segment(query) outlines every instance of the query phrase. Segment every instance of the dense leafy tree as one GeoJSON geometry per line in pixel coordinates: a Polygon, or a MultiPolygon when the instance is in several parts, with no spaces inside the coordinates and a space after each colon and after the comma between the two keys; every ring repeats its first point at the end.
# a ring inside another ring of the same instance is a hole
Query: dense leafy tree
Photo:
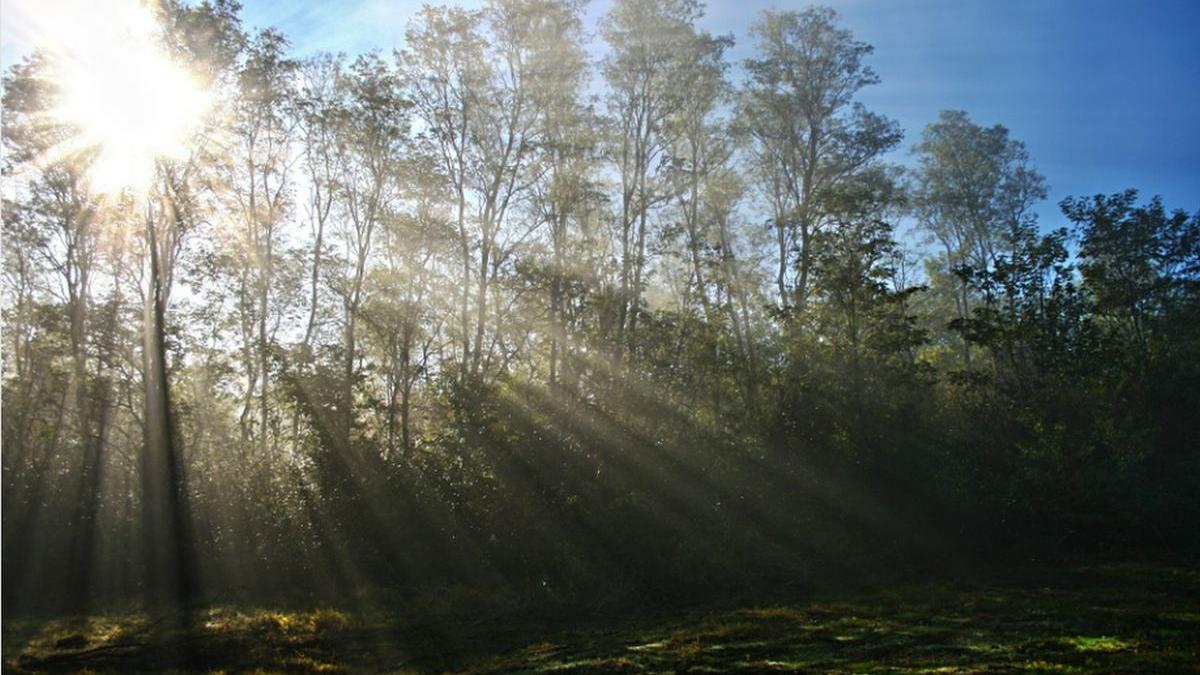
{"type": "MultiPolygon", "coordinates": [[[[916,149],[920,155],[913,200],[920,223],[938,249],[938,255],[931,259],[929,271],[935,293],[952,296],[959,320],[969,318],[975,299],[965,278],[974,272],[989,272],[1001,256],[1009,255],[1037,226],[1031,207],[1046,196],[1044,180],[1030,164],[1028,153],[1023,143],[1009,138],[1007,129],[1001,125],[985,128],[975,125],[963,111],[943,111],[938,121],[929,125],[916,149]]],[[[963,367],[969,367],[971,354],[968,346],[963,343],[961,353],[963,367]]]]}
{"type": "Polygon", "coordinates": [[[812,7],[799,12],[765,12],[752,31],[758,42],[758,54],[745,62],[749,78],[743,94],[742,121],[754,140],[754,172],[769,207],[778,249],[776,282],[780,304],[803,312],[809,299],[811,274],[817,253],[814,240],[826,224],[828,213],[823,201],[853,175],[877,162],[881,156],[899,143],[902,135],[896,123],[868,110],[853,100],[860,89],[878,82],[878,77],[864,61],[874,48],[853,38],[851,32],[837,25],[838,15],[830,8],[812,7]]]}

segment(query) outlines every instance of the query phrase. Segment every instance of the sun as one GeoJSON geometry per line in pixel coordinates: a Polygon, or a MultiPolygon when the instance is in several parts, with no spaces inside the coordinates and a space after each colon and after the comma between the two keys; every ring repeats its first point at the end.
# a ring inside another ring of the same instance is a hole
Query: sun
{"type": "Polygon", "coordinates": [[[75,130],[71,144],[80,150],[95,151],[88,173],[90,188],[99,193],[145,190],[153,180],[157,160],[177,157],[187,152],[191,140],[209,107],[210,96],[185,67],[172,59],[161,44],[161,29],[153,10],[135,0],[110,0],[92,4],[89,10],[57,13],[48,33],[52,76],[58,95],[51,114],[59,122],[75,130]]]}

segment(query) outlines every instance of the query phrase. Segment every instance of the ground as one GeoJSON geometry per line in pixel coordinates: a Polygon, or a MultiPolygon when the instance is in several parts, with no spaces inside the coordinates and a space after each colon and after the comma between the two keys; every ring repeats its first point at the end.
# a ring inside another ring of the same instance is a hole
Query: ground
{"type": "Polygon", "coordinates": [[[4,618],[4,663],[6,672],[355,673],[359,672],[414,673],[439,672],[488,673],[995,673],[1035,672],[1052,673],[1200,673],[1200,568],[1183,566],[1121,564],[1077,568],[1068,572],[1042,573],[1004,582],[921,583],[891,589],[729,609],[683,610],[656,616],[621,615],[610,611],[555,621],[474,615],[460,602],[432,611],[315,609],[299,611],[219,607],[196,611],[186,632],[177,617],[128,614],[42,621],[4,618]]]}

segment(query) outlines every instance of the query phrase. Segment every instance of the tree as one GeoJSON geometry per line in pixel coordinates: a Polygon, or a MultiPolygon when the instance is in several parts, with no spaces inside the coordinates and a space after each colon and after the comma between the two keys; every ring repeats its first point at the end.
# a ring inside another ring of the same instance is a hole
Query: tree
{"type": "Polygon", "coordinates": [[[476,159],[472,145],[472,121],[480,100],[482,82],[488,77],[479,30],[482,14],[461,9],[426,7],[406,30],[406,49],[397,54],[415,115],[424,125],[420,140],[425,147],[425,153],[437,158],[439,172],[448,182],[455,201],[455,222],[458,238],[458,261],[461,271],[458,287],[458,330],[461,343],[459,377],[465,377],[469,369],[472,346],[470,291],[473,272],[473,240],[468,221],[469,172],[476,159]]]}
{"type": "Polygon", "coordinates": [[[602,72],[609,89],[607,100],[609,117],[613,128],[609,153],[616,167],[620,182],[620,214],[618,218],[620,257],[620,288],[614,352],[618,362],[634,343],[645,281],[649,220],[651,211],[670,195],[662,184],[661,163],[672,141],[669,121],[682,104],[684,82],[675,79],[678,66],[692,57],[696,38],[694,23],[702,14],[702,7],[694,0],[672,0],[668,2],[645,0],[619,0],[602,21],[601,32],[611,51],[602,64],[602,72]]]}
{"type": "Polygon", "coordinates": [[[232,272],[238,292],[237,307],[246,380],[242,410],[239,422],[242,443],[245,447],[256,435],[260,453],[265,454],[274,435],[270,418],[272,351],[280,320],[288,304],[276,287],[277,268],[285,260],[278,250],[284,245],[284,228],[293,206],[292,169],[296,161],[294,143],[297,124],[296,97],[292,83],[299,64],[285,56],[286,42],[280,34],[267,30],[248,43],[237,77],[237,92],[231,125],[236,144],[229,154],[227,194],[235,201],[230,210],[238,214],[237,227],[226,244],[234,265],[232,272]],[[256,396],[258,412],[257,432],[252,434],[251,417],[256,396]]]}
{"type": "MultiPolygon", "coordinates": [[[[970,317],[973,301],[970,286],[962,275],[992,269],[999,256],[1011,253],[1022,237],[1036,227],[1036,216],[1032,211],[1033,205],[1047,194],[1044,179],[1030,164],[1028,152],[1022,142],[1010,139],[1006,128],[1000,125],[986,128],[975,125],[963,111],[942,111],[938,121],[929,125],[916,149],[919,159],[913,202],[919,223],[941,250],[930,271],[935,291],[953,295],[958,319],[970,317]]],[[[970,348],[963,342],[961,349],[963,367],[970,368],[970,348]]]]}
{"type": "Polygon", "coordinates": [[[873,164],[900,142],[902,134],[896,122],[868,111],[853,99],[862,88],[879,82],[877,75],[864,61],[874,48],[853,38],[852,32],[837,26],[838,14],[830,8],[811,7],[799,12],[765,12],[750,32],[757,40],[757,54],[743,63],[749,76],[741,95],[740,118],[754,145],[752,172],[768,204],[778,252],[776,283],[780,305],[802,315],[810,295],[810,279],[816,256],[814,240],[826,224],[828,212],[823,202],[839,185],[873,164]]]}
{"type": "Polygon", "coordinates": [[[837,194],[827,197],[830,225],[818,238],[817,255],[813,270],[814,296],[820,298],[819,333],[835,344],[841,345],[854,357],[867,348],[879,353],[904,352],[914,341],[891,342],[907,330],[905,304],[914,289],[892,287],[897,248],[892,224],[905,208],[896,170],[878,169],[860,174],[853,183],[842,184],[837,194]],[[892,312],[898,304],[900,312],[892,312]]]}
{"type": "Polygon", "coordinates": [[[1200,295],[1200,214],[1189,215],[1181,209],[1168,214],[1158,196],[1142,207],[1137,205],[1138,191],[1130,190],[1109,196],[1097,195],[1089,199],[1068,198],[1061,203],[1064,214],[1081,229],[1079,253],[1084,283],[1094,298],[1097,312],[1115,324],[1125,337],[1144,349],[1157,323],[1170,319],[1194,307],[1200,295]]]}
{"type": "Polygon", "coordinates": [[[345,124],[339,125],[334,161],[336,184],[334,227],[341,248],[338,260],[341,268],[332,282],[335,293],[340,298],[343,312],[341,392],[336,415],[339,444],[347,452],[355,421],[355,384],[358,377],[358,325],[376,230],[392,210],[401,173],[405,169],[407,135],[409,130],[408,103],[402,94],[399,77],[377,54],[357,58],[339,78],[345,124]]]}
{"type": "MultiPolygon", "coordinates": [[[[31,266],[36,265],[51,275],[49,292],[59,298],[68,321],[67,344],[70,361],[71,414],[74,451],[79,455],[70,524],[76,535],[69,557],[68,596],[83,608],[90,598],[90,563],[95,544],[103,444],[112,400],[105,376],[104,345],[97,337],[103,332],[93,325],[95,279],[99,274],[101,239],[100,204],[90,192],[86,164],[74,156],[63,156],[62,146],[73,130],[43,122],[38,114],[54,101],[55,92],[44,61],[36,57],[16,67],[4,81],[4,149],[11,164],[6,167],[5,180],[13,179],[15,170],[26,168],[23,200],[18,204],[6,203],[6,228],[19,244],[9,260],[15,264],[16,317],[31,321],[33,317],[23,316],[32,300],[31,266]]],[[[20,355],[28,352],[28,344],[14,344],[16,377],[23,378],[29,365],[20,355]]],[[[20,445],[28,440],[10,438],[20,445]]],[[[17,411],[27,402],[19,401],[17,411]]],[[[20,341],[22,331],[14,333],[20,341]]]]}
{"type": "Polygon", "coordinates": [[[676,71],[682,91],[678,107],[668,122],[673,142],[667,154],[669,188],[677,208],[690,270],[684,306],[697,302],[708,319],[710,297],[705,279],[710,262],[704,259],[714,243],[709,220],[707,187],[711,176],[728,169],[732,162],[733,146],[724,140],[729,130],[720,122],[714,119],[718,107],[728,101],[729,87],[724,77],[726,64],[723,59],[724,51],[732,45],[732,38],[713,38],[707,35],[697,35],[676,71]]]}
{"type": "Polygon", "coordinates": [[[549,279],[547,328],[549,344],[547,375],[550,386],[558,386],[560,379],[560,361],[570,361],[572,341],[565,317],[572,281],[583,268],[574,258],[583,254],[578,237],[572,237],[572,228],[586,227],[585,220],[593,217],[599,208],[599,187],[596,180],[597,119],[590,107],[585,107],[583,90],[588,73],[588,63],[584,49],[579,5],[551,5],[537,27],[541,47],[536,54],[533,70],[537,75],[533,96],[536,109],[539,143],[533,172],[540,177],[532,186],[531,215],[548,230],[550,253],[545,272],[549,279]]]}

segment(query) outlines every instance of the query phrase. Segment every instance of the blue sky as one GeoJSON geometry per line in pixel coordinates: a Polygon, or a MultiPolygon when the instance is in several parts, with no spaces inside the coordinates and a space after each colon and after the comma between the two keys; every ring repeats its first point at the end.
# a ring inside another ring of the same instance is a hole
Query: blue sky
{"type": "MultiPolygon", "coordinates": [[[[946,108],[963,108],[980,124],[1001,123],[1028,146],[1036,164],[1047,177],[1051,197],[1038,209],[1046,226],[1060,223],[1056,202],[1069,195],[1109,193],[1135,186],[1146,195],[1162,194],[1169,208],[1200,209],[1200,0],[834,0],[828,3],[840,12],[847,27],[877,49],[871,61],[883,82],[861,93],[864,104],[901,122],[907,137],[896,159],[906,163],[922,128],[946,108]]],[[[275,25],[289,35],[298,51],[333,50],[353,52],[402,44],[404,25],[420,4],[403,0],[362,0],[308,4],[276,0],[245,0],[244,16],[248,25],[275,25]]],[[[732,56],[738,60],[750,55],[749,25],[763,8],[799,8],[805,3],[767,0],[710,1],[702,26],[713,33],[732,33],[738,41],[732,56]]],[[[593,0],[588,10],[591,25],[608,8],[608,0],[593,0]]]]}
{"type": "MultiPolygon", "coordinates": [[[[906,163],[922,128],[946,108],[964,109],[980,124],[1002,123],[1027,144],[1036,165],[1047,177],[1051,196],[1039,209],[1044,226],[1061,224],[1056,205],[1064,196],[1113,192],[1135,186],[1145,195],[1162,194],[1168,208],[1200,209],[1200,0],[834,0],[827,2],[842,14],[844,25],[877,49],[871,61],[883,82],[862,92],[864,104],[899,121],[907,136],[895,160],[906,163]]],[[[353,53],[402,45],[405,25],[422,3],[411,0],[244,0],[243,19],[248,26],[276,26],[287,35],[300,55],[323,50],[353,53]]],[[[805,3],[767,0],[712,0],[700,25],[713,33],[732,33],[738,42],[731,56],[736,61],[750,54],[749,25],[763,8],[799,8],[805,3]]],[[[28,49],[31,38],[11,29],[23,7],[48,0],[4,0],[0,12],[5,64],[28,49]]],[[[607,10],[610,0],[593,0],[587,11],[590,25],[607,10]]]]}

